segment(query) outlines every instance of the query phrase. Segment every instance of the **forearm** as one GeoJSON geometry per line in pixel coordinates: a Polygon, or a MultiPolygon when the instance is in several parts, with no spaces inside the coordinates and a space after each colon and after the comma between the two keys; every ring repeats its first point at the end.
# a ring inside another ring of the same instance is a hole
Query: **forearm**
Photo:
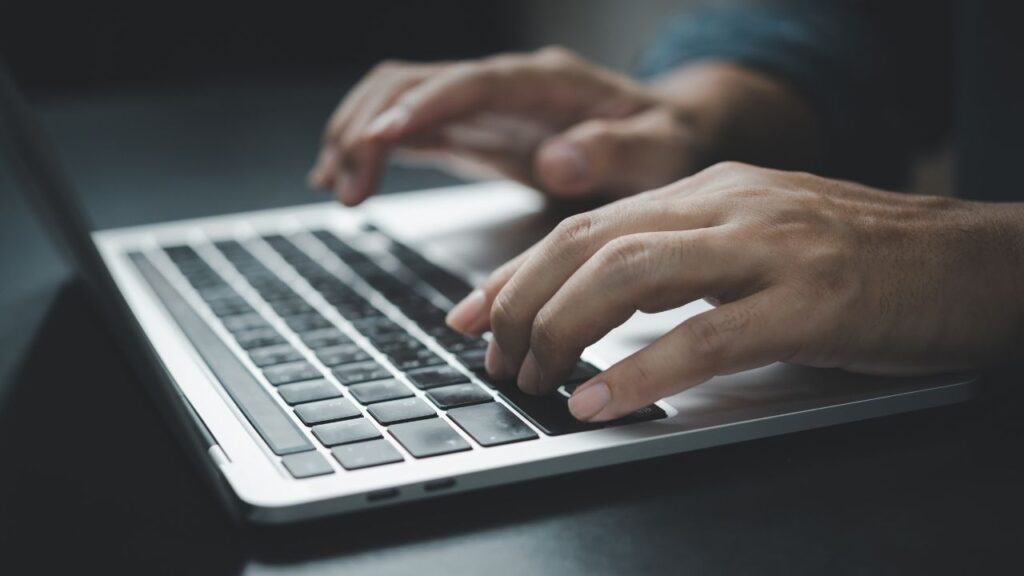
{"type": "Polygon", "coordinates": [[[821,128],[813,110],[802,96],[784,82],[767,74],[724,61],[704,60],[683,65],[654,79],[650,88],[659,98],[671,104],[693,127],[698,137],[702,164],[706,166],[723,160],[733,160],[782,169],[813,170],[820,160],[821,128]]]}

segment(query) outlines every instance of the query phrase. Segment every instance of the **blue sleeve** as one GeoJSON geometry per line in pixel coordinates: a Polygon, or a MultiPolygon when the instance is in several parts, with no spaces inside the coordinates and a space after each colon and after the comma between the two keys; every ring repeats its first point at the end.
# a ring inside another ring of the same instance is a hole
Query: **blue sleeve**
{"type": "Polygon", "coordinates": [[[670,24],[644,57],[640,71],[643,76],[654,76],[692,61],[711,59],[731,61],[782,79],[804,96],[818,116],[824,135],[823,163],[816,171],[835,177],[854,179],[880,186],[897,187],[905,184],[913,156],[939,141],[949,124],[949,33],[942,0],[918,12],[910,1],[879,3],[837,0],[795,1],[729,6],[703,9],[670,24]]]}

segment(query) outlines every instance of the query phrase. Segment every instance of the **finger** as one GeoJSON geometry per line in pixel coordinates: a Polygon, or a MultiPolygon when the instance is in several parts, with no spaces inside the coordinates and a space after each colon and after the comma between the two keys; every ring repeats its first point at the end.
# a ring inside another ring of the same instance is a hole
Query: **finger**
{"type": "Polygon", "coordinates": [[[310,174],[310,180],[318,187],[327,188],[335,185],[335,177],[339,167],[337,152],[337,147],[339,139],[355,110],[359,109],[361,104],[379,85],[382,76],[390,74],[391,65],[383,63],[377,66],[355,85],[341,101],[329,118],[325,126],[322,137],[321,151],[316,164],[310,174]]]}
{"type": "Polygon", "coordinates": [[[684,202],[664,203],[648,201],[641,196],[610,204],[588,213],[574,216],[563,221],[539,244],[534,252],[506,282],[494,300],[490,313],[491,326],[495,339],[505,354],[505,366],[514,371],[519,368],[529,347],[530,332],[536,314],[580,266],[607,243],[617,237],[635,233],[693,229],[716,225],[715,215],[708,210],[689,206],[684,202]]]}
{"type": "Polygon", "coordinates": [[[689,128],[665,108],[652,108],[629,117],[618,119],[594,119],[583,122],[546,141],[538,148],[533,160],[533,169],[542,188],[557,195],[574,196],[597,191],[626,195],[658,187],[675,181],[693,171],[697,166],[691,159],[691,138],[689,128]]]}
{"type": "Polygon", "coordinates": [[[511,276],[531,255],[534,246],[502,265],[491,274],[481,287],[474,290],[451,309],[446,318],[447,324],[454,329],[471,334],[479,334],[489,329],[489,311],[492,303],[497,294],[511,276]]]}
{"type": "Polygon", "coordinates": [[[722,227],[694,231],[646,233],[622,236],[608,243],[574,273],[537,314],[531,327],[529,349],[518,377],[519,388],[528,393],[541,394],[554,390],[565,381],[584,349],[630,318],[636,311],[655,312],[677,307],[712,294],[729,301],[747,295],[758,287],[758,267],[746,246],[731,240],[722,227]]]}
{"type": "Polygon", "coordinates": [[[785,360],[795,354],[805,337],[785,291],[776,287],[721,306],[688,319],[647,347],[622,360],[577,388],[569,400],[569,409],[576,418],[586,421],[604,421],[619,418],[662,398],[695,386],[717,375],[728,374],[785,360]]]}
{"type": "Polygon", "coordinates": [[[367,136],[370,125],[382,110],[386,109],[406,91],[420,82],[424,73],[423,69],[417,68],[408,72],[395,71],[381,80],[375,90],[367,94],[353,111],[337,136],[333,146],[337,151],[336,174],[349,176],[347,184],[336,189],[340,201],[348,205],[356,205],[374,192],[381,175],[388,150],[374,139],[367,136]]]}

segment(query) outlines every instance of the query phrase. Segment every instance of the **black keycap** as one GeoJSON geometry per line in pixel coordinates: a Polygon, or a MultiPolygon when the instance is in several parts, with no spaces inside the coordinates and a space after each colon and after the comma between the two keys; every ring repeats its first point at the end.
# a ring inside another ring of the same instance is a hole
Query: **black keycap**
{"type": "Polygon", "coordinates": [[[329,321],[320,314],[316,312],[312,312],[285,317],[286,324],[294,331],[298,333],[304,333],[331,327],[333,326],[329,321]]]}
{"type": "Polygon", "coordinates": [[[434,388],[427,391],[427,397],[440,408],[445,409],[482,403],[493,401],[493,396],[477,385],[472,383],[463,383],[434,388]]]}
{"type": "Polygon", "coordinates": [[[282,385],[277,388],[283,399],[290,405],[298,404],[342,396],[341,392],[334,384],[322,379],[282,385]]]}
{"type": "Polygon", "coordinates": [[[416,458],[421,458],[462,451],[471,449],[470,445],[441,418],[431,418],[427,419],[397,424],[388,428],[389,433],[408,451],[416,458]]]}
{"type": "Polygon", "coordinates": [[[377,438],[381,436],[379,430],[364,418],[357,418],[316,425],[311,429],[315,437],[326,446],[344,444],[377,438]]]}
{"type": "MultiPolygon", "coordinates": [[[[520,391],[514,381],[500,382],[487,379],[489,384],[497,388],[506,400],[533,424],[549,435],[559,435],[596,429],[607,426],[613,426],[663,418],[667,416],[662,409],[654,405],[646,407],[629,416],[614,421],[602,423],[586,423],[576,420],[569,411],[566,397],[557,393],[541,396],[528,395],[520,391]]],[[[486,379],[485,375],[480,375],[481,379],[486,379]]]]}
{"type": "Polygon", "coordinates": [[[349,400],[345,398],[334,398],[326,400],[297,405],[294,409],[301,421],[307,425],[311,425],[357,417],[360,413],[359,409],[349,400]]]}
{"type": "Polygon", "coordinates": [[[369,406],[368,410],[371,415],[383,425],[390,425],[395,423],[434,417],[436,413],[432,407],[420,399],[413,397],[383,402],[369,406]]]}
{"type": "Polygon", "coordinates": [[[263,317],[256,313],[246,314],[227,317],[221,320],[227,330],[233,333],[260,328],[269,328],[270,326],[263,317]]]}
{"type": "Polygon", "coordinates": [[[391,443],[384,439],[379,439],[338,446],[331,449],[334,458],[347,470],[353,470],[403,461],[405,459],[391,443]]]}
{"type": "Polygon", "coordinates": [[[241,347],[247,350],[281,344],[286,342],[276,331],[271,328],[259,328],[240,332],[234,334],[236,340],[241,347]]]}
{"type": "MultiPolygon", "coordinates": [[[[289,294],[287,298],[276,299],[270,302],[271,307],[281,316],[290,316],[300,314],[310,313],[316,311],[308,303],[292,293],[290,289],[287,289],[289,294]]],[[[261,296],[263,291],[261,289],[261,296]]]]}
{"type": "Polygon", "coordinates": [[[239,297],[228,297],[208,302],[208,305],[213,313],[219,317],[226,317],[254,312],[253,308],[244,300],[239,297]]]}
{"type": "Polygon", "coordinates": [[[416,353],[416,355],[397,358],[389,358],[394,366],[400,370],[407,371],[430,366],[435,366],[446,363],[443,359],[428,350],[424,350],[416,353]]]}
{"type": "Polygon", "coordinates": [[[250,357],[256,366],[261,368],[301,360],[302,356],[295,348],[288,344],[253,349],[248,351],[250,357]]]}
{"type": "Polygon", "coordinates": [[[325,458],[319,453],[315,451],[310,451],[284,456],[282,459],[282,463],[292,476],[298,479],[324,475],[333,473],[333,469],[325,458]]]}
{"type": "Polygon", "coordinates": [[[323,348],[331,347],[351,343],[351,339],[335,328],[327,328],[306,333],[299,335],[303,342],[312,349],[317,350],[323,348]]]}
{"type": "Polygon", "coordinates": [[[276,386],[309,380],[317,379],[322,377],[320,371],[309,363],[304,361],[289,363],[268,367],[263,370],[264,375],[270,383],[276,386]]]}
{"type": "Polygon", "coordinates": [[[468,382],[468,379],[461,372],[450,366],[446,365],[444,366],[431,367],[409,371],[406,375],[419,389],[427,389],[455,383],[468,382]]]}
{"type": "Polygon", "coordinates": [[[500,404],[492,402],[491,403],[455,408],[447,413],[450,418],[468,434],[481,445],[487,447],[537,438],[537,434],[518,417],[505,407],[500,404]]]}
{"type": "Polygon", "coordinates": [[[313,446],[297,425],[242,362],[146,257],[139,253],[133,253],[130,257],[140,272],[166,307],[215,376],[257,432],[275,454],[282,455],[312,450],[313,446]]]}
{"type": "Polygon", "coordinates": [[[481,349],[466,350],[455,355],[462,364],[472,371],[484,370],[485,366],[486,348],[479,348],[481,349]]]}
{"type": "Polygon", "coordinates": [[[369,361],[345,365],[335,368],[333,371],[334,376],[343,384],[348,385],[375,380],[379,380],[391,377],[390,371],[374,361],[369,361]]]}
{"type": "Polygon", "coordinates": [[[316,351],[317,358],[324,364],[331,367],[369,360],[371,356],[357,345],[353,344],[345,344],[328,348],[323,348],[316,351]]]}
{"type": "Polygon", "coordinates": [[[352,385],[347,388],[350,395],[364,405],[379,402],[409,397],[413,395],[412,390],[405,384],[393,378],[392,379],[382,380],[352,385]]]}
{"type": "Polygon", "coordinates": [[[572,383],[581,383],[600,373],[601,370],[589,363],[581,360],[577,363],[569,377],[567,378],[567,382],[572,383]]]}

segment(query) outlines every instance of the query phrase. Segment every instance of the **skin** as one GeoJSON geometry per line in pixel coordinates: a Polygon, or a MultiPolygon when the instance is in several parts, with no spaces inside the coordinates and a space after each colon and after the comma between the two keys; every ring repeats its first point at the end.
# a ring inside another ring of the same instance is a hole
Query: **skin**
{"type": "Polygon", "coordinates": [[[521,390],[539,395],[554,390],[568,375],[582,351],[638,311],[653,312],[674,308],[704,297],[718,306],[687,320],[666,335],[578,387],[568,403],[573,414],[581,420],[600,421],[622,417],[650,403],[712,378],[778,361],[886,375],[921,374],[984,366],[1019,354],[1024,337],[1021,295],[1024,288],[1024,205],[972,203],[948,198],[898,194],[797,172],[770,170],[737,163],[722,163],[680,181],[567,219],[540,243],[493,274],[483,287],[451,310],[449,324],[467,332],[493,331],[486,367],[498,379],[515,376],[521,390]]]}
{"type": "Polygon", "coordinates": [[[321,152],[308,178],[313,187],[331,189],[342,203],[356,205],[375,192],[386,160],[393,152],[431,161],[448,169],[476,175],[509,177],[557,197],[622,197],[665,185],[724,158],[785,167],[807,167],[813,164],[817,138],[813,116],[797,95],[770,77],[726,63],[705,62],[687,66],[647,84],[593,65],[564,49],[549,48],[526,54],[505,54],[473,61],[421,64],[388,61],[376,67],[344,98],[325,126],[321,152]]]}
{"type": "Polygon", "coordinates": [[[582,351],[637,311],[657,312],[704,298],[716,307],[684,322],[663,337],[576,388],[568,407],[579,420],[610,420],[714,377],[779,361],[887,375],[907,375],[981,367],[1018,355],[1024,338],[1021,298],[1024,287],[1024,205],[997,205],[887,192],[792,170],[814,170],[822,146],[815,115],[798,94],[776,79],[724,62],[690,64],[646,85],[593,65],[559,48],[465,62],[428,64],[386,63],[376,68],[342,101],[325,128],[322,151],[309,177],[313,186],[332,189],[343,203],[356,205],[375,191],[386,159],[395,152],[427,158],[446,167],[513,178],[555,197],[605,197],[619,200],[563,221],[548,237],[500,269],[448,314],[450,326],[469,333],[493,332],[486,367],[494,378],[515,378],[525,393],[550,393],[566,378],[582,351]],[[771,170],[723,160],[739,160],[785,170],[771,170]]]}

